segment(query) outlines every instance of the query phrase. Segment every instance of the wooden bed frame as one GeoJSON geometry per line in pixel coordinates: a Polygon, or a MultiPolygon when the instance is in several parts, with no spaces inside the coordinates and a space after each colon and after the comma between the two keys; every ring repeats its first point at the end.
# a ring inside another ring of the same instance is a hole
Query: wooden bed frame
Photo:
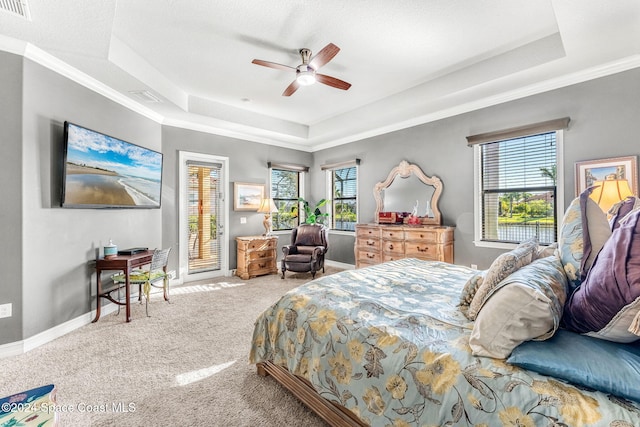
{"type": "Polygon", "coordinates": [[[296,397],[310,409],[330,425],[336,427],[367,427],[354,413],[342,406],[327,400],[318,394],[309,382],[305,379],[292,374],[285,368],[268,361],[257,363],[257,374],[264,377],[271,375],[273,379],[287,389],[296,397]]]}

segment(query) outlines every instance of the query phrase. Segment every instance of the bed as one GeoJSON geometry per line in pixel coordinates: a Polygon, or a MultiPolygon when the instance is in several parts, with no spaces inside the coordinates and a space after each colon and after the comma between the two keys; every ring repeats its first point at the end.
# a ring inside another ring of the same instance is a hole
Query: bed
{"type": "MultiPolygon", "coordinates": [[[[261,314],[256,321],[249,358],[258,368],[258,374],[271,375],[331,425],[414,426],[567,426],[623,427],[640,426],[640,345],[606,341],[564,328],[563,308],[572,301],[577,269],[563,261],[563,250],[542,254],[535,242],[526,242],[493,262],[501,267],[492,288],[482,291],[482,286],[496,270],[481,271],[441,262],[404,259],[318,278],[293,290],[261,314]],[[468,295],[471,290],[485,300],[474,308],[468,295]],[[581,381],[595,376],[602,384],[581,381]],[[589,352],[606,360],[589,359],[589,352]],[[526,246],[527,262],[521,260],[526,246]]],[[[559,246],[583,248],[563,235],[559,246]]]]}
{"type": "MultiPolygon", "coordinates": [[[[500,359],[473,356],[468,343],[473,324],[457,308],[462,287],[475,272],[468,268],[444,263],[405,259],[356,270],[350,270],[317,279],[288,293],[276,304],[264,312],[256,322],[250,359],[251,363],[264,363],[260,368],[285,382],[300,377],[302,390],[310,384],[320,397],[351,412],[365,425],[479,425],[494,426],[499,425],[640,426],[640,404],[598,392],[581,390],[566,383],[512,366],[500,359]]],[[[335,418],[346,425],[359,425],[354,419],[343,419],[339,412],[335,418]]]]}

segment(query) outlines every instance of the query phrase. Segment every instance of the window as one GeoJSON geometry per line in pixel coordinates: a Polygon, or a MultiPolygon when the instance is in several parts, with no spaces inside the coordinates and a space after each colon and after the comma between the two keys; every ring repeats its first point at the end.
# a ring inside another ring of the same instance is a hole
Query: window
{"type": "Polygon", "coordinates": [[[272,228],[274,231],[281,230],[291,230],[299,225],[299,218],[298,211],[299,205],[298,201],[299,197],[304,197],[303,190],[303,177],[308,168],[289,165],[277,165],[269,163],[270,173],[270,197],[273,199],[278,211],[272,215],[272,228]]]}
{"type": "Polygon", "coordinates": [[[359,160],[357,160],[334,165],[326,165],[321,168],[327,171],[327,188],[330,192],[327,197],[330,207],[330,211],[331,228],[335,230],[348,231],[352,232],[355,231],[355,225],[358,221],[357,212],[357,176],[359,160]]]}
{"type": "Polygon", "coordinates": [[[563,207],[561,191],[562,186],[559,180],[562,176],[559,156],[562,138],[562,130],[548,130],[543,132],[527,134],[527,130],[537,130],[534,124],[531,129],[518,129],[519,135],[510,134],[508,138],[494,141],[475,143],[477,172],[476,181],[476,243],[485,246],[499,246],[503,243],[515,244],[532,237],[537,237],[540,244],[550,244],[557,241],[558,211],[563,207]]]}

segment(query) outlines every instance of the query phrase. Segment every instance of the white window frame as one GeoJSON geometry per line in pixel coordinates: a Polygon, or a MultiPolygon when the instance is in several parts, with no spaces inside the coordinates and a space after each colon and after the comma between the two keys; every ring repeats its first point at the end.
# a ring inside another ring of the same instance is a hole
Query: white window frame
{"type": "MultiPolygon", "coordinates": [[[[482,181],[481,172],[481,144],[473,145],[474,156],[474,246],[479,247],[505,249],[514,249],[518,244],[512,243],[486,241],[482,240],[482,192],[481,185],[482,181]]],[[[564,177],[563,142],[564,130],[555,130],[556,134],[556,235],[560,236],[560,230],[564,209],[564,177]]]]}
{"type": "MultiPolygon", "coordinates": [[[[305,174],[308,173],[304,170],[297,170],[293,168],[290,169],[286,166],[273,165],[269,164],[268,171],[268,187],[266,190],[266,197],[273,198],[271,194],[272,182],[272,169],[282,170],[286,170],[298,173],[298,197],[305,198],[305,187],[304,183],[306,178],[305,174]]],[[[303,223],[305,219],[304,216],[304,211],[301,206],[301,203],[298,203],[298,221],[297,226],[303,223]]],[[[275,229],[271,232],[274,234],[287,234],[291,232],[291,229],[287,229],[275,230],[275,229]]]]}
{"type": "Polygon", "coordinates": [[[326,165],[321,167],[325,172],[325,199],[329,202],[324,206],[328,207],[325,211],[329,213],[328,220],[328,227],[332,234],[340,234],[354,236],[355,231],[333,229],[333,182],[332,178],[334,170],[355,167],[356,169],[356,223],[358,223],[360,216],[359,196],[360,192],[359,166],[360,160],[356,158],[354,161],[344,162],[332,165],[326,165]]]}

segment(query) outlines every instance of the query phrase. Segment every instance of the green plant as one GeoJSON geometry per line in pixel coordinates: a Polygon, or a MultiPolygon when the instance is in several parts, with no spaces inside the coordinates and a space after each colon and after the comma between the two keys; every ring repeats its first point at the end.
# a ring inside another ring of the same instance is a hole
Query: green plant
{"type": "Polygon", "coordinates": [[[316,223],[323,224],[330,213],[324,212],[326,213],[321,212],[320,208],[327,204],[327,199],[322,199],[317,203],[313,209],[311,209],[309,202],[304,199],[301,196],[298,200],[299,203],[302,203],[303,208],[305,212],[305,224],[314,224],[316,223]]]}

